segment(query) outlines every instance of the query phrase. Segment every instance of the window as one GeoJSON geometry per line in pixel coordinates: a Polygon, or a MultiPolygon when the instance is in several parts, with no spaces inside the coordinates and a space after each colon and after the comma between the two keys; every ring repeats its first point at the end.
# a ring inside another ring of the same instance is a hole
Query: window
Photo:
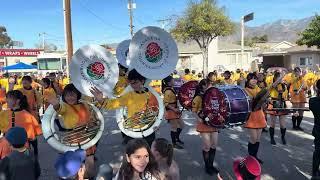
{"type": "Polygon", "coordinates": [[[238,54],[238,64],[243,64],[241,63],[247,64],[248,62],[248,54],[244,53],[243,55],[244,55],[242,60],[242,55],[240,54],[238,54]]]}
{"type": "Polygon", "coordinates": [[[38,66],[39,70],[59,70],[62,68],[60,68],[61,66],[60,62],[60,58],[40,58],[42,59],[38,59],[38,66]]]}
{"type": "Polygon", "coordinates": [[[312,65],[312,57],[300,57],[300,63],[299,61],[300,65],[301,66],[308,66],[312,65]]]}
{"type": "Polygon", "coordinates": [[[230,64],[235,64],[236,62],[236,54],[227,54],[227,62],[230,64]]]}

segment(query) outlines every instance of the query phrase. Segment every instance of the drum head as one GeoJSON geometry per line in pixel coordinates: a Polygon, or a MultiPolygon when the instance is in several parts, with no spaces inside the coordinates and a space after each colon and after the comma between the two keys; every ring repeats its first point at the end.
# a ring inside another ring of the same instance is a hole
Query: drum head
{"type": "Polygon", "coordinates": [[[118,63],[111,53],[101,46],[97,45],[88,45],[82,47],[76,51],[72,58],[70,66],[70,76],[72,82],[79,91],[83,94],[88,96],[93,97],[90,91],[91,87],[95,86],[96,87],[103,92],[105,96],[112,97],[113,95],[113,89],[116,84],[118,80],[119,72],[118,63]]]}
{"type": "Polygon", "coordinates": [[[149,79],[157,80],[158,79],[162,79],[170,75],[174,70],[178,61],[178,51],[176,43],[169,33],[158,27],[149,26],[142,29],[137,32],[133,37],[129,47],[129,56],[127,60],[127,64],[130,64],[130,69],[135,69],[143,76],[149,79]]]}
{"type": "Polygon", "coordinates": [[[224,127],[225,123],[226,118],[227,120],[229,110],[225,100],[225,94],[215,87],[210,87],[205,93],[203,97],[203,112],[205,116],[209,118],[209,120],[208,124],[209,124],[215,127],[224,127]],[[220,115],[225,119],[222,121],[220,121],[219,116],[220,115]]]}
{"type": "Polygon", "coordinates": [[[127,68],[128,68],[128,66],[126,62],[128,53],[129,53],[129,47],[131,40],[129,39],[130,40],[125,40],[121,42],[118,46],[116,50],[116,56],[119,63],[123,66],[127,68]]]}
{"type": "Polygon", "coordinates": [[[192,101],[194,97],[196,88],[198,84],[198,81],[190,81],[184,84],[180,87],[178,95],[178,99],[182,107],[188,110],[191,110],[192,108],[192,101]]]}

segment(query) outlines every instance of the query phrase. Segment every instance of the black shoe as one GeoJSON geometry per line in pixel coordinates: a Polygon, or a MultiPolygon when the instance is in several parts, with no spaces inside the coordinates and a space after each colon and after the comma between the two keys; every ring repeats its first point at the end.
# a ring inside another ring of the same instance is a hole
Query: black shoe
{"type": "Polygon", "coordinates": [[[177,139],[177,143],[182,144],[180,145],[184,145],[184,142],[179,139],[177,139]]]}
{"type": "Polygon", "coordinates": [[[173,144],[173,147],[176,149],[183,149],[185,148],[180,145],[178,144],[173,144]]]}
{"type": "Polygon", "coordinates": [[[215,173],[213,174],[218,174],[219,172],[219,170],[214,166],[211,167],[213,172],[215,173]]]}
{"type": "Polygon", "coordinates": [[[272,145],[276,145],[275,139],[273,138],[272,137],[270,142],[272,145]]]}
{"type": "Polygon", "coordinates": [[[210,150],[209,152],[203,151],[202,150],[203,155],[203,159],[205,164],[205,172],[209,175],[213,175],[214,173],[213,168],[211,168],[210,163],[210,150]]]}
{"type": "Polygon", "coordinates": [[[295,129],[299,131],[304,131],[304,129],[299,126],[295,129]]]}

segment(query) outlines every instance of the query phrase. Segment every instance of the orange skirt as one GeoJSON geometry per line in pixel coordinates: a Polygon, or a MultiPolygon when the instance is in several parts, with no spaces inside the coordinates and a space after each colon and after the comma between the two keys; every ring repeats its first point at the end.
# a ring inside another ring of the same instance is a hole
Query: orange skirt
{"type": "Polygon", "coordinates": [[[250,113],[250,115],[247,121],[244,126],[246,128],[257,129],[261,129],[266,127],[267,125],[264,113],[262,109],[261,110],[255,111],[250,113]]]}
{"type": "Polygon", "coordinates": [[[267,107],[266,113],[271,115],[276,116],[286,115],[289,113],[282,111],[283,112],[279,111],[271,111],[270,109],[274,108],[273,107],[273,105],[272,104],[268,104],[268,109],[267,107]]]}
{"type": "Polygon", "coordinates": [[[166,110],[165,113],[165,119],[168,120],[172,120],[179,119],[181,114],[179,113],[177,113],[172,110],[166,110]]]}
{"type": "Polygon", "coordinates": [[[207,133],[216,132],[218,131],[217,128],[215,128],[211,126],[209,126],[205,124],[202,122],[198,122],[196,126],[196,131],[200,133],[207,133]]]}
{"type": "Polygon", "coordinates": [[[291,95],[291,101],[290,99],[291,103],[306,103],[307,102],[306,97],[304,93],[300,92],[298,95],[294,94],[291,95]]]}

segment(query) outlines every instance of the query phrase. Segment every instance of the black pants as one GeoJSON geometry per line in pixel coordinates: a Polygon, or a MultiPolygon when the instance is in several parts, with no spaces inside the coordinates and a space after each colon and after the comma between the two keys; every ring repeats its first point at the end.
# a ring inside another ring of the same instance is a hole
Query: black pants
{"type": "MultiPolygon", "coordinates": [[[[146,137],[143,137],[143,139],[145,139],[151,148],[152,143],[155,139],[156,138],[155,133],[156,132],[153,133],[146,137]]],[[[133,139],[135,139],[124,134],[122,134],[125,142],[126,145],[127,143],[127,142],[133,139]]]]}
{"type": "Polygon", "coordinates": [[[37,139],[32,140],[34,141],[29,141],[29,142],[33,149],[34,153],[35,156],[38,157],[38,143],[37,139]]]}
{"type": "Polygon", "coordinates": [[[320,137],[315,137],[314,142],[315,146],[315,150],[313,154],[313,170],[312,168],[313,175],[319,171],[320,159],[320,137]]]}

